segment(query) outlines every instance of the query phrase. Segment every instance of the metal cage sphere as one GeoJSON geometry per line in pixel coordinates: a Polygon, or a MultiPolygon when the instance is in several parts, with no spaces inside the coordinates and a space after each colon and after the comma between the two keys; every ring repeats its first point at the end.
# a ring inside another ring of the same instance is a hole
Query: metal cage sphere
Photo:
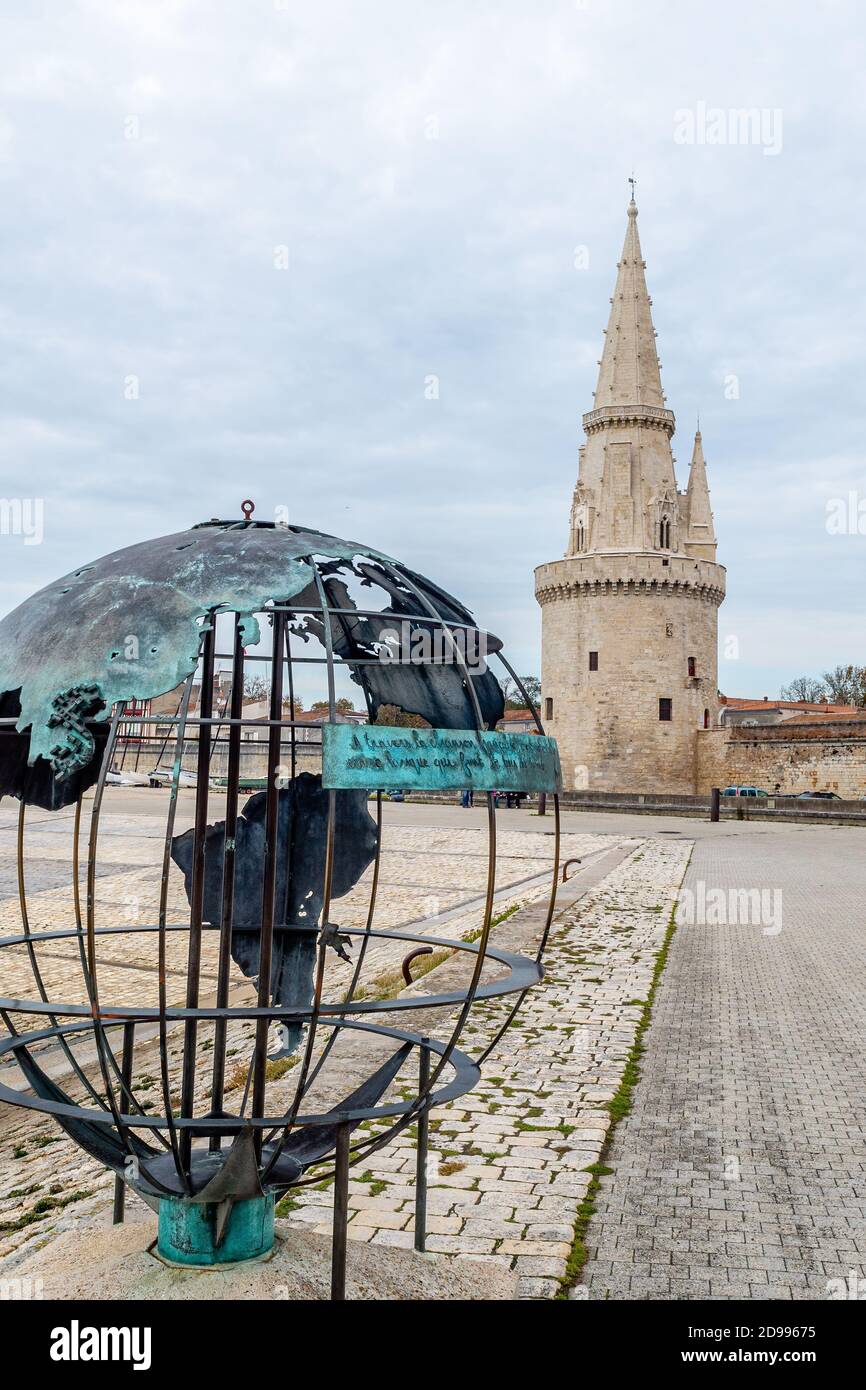
{"type": "Polygon", "coordinates": [[[547,922],[533,958],[498,949],[491,937],[496,881],[495,789],[487,785],[487,878],[481,927],[474,941],[410,926],[378,926],[385,779],[331,785],[317,759],[350,740],[337,686],[347,680],[363,694],[368,730],[390,716],[401,728],[381,735],[389,747],[451,746],[459,731],[485,750],[496,726],[503,710],[503,691],[486,658],[516,679],[499,645],[457,600],[395,560],[359,545],[298,527],[257,523],[245,503],[243,522],[216,521],[105,557],[44,589],[0,624],[0,793],[19,797],[18,865],[21,931],[0,939],[0,1012],[8,1030],[0,1055],[16,1059],[30,1090],[0,1085],[0,1099],[50,1114],[82,1148],[112,1169],[156,1209],[176,1200],[217,1212],[217,1247],[234,1210],[366,1159],[403,1128],[471,1088],[527,991],[542,978],[541,960],[555,902],[560,812],[554,796],[556,837],[547,922]],[[169,787],[159,851],[142,876],[141,902],[105,904],[99,893],[101,843],[115,781],[160,779],[169,787]],[[69,820],[71,908],[66,925],[34,930],[28,908],[28,812],[35,805],[69,820]],[[467,962],[458,988],[376,994],[383,961],[409,978],[412,957],[431,948],[467,962]],[[109,963],[121,953],[156,966],[156,996],[132,1000],[113,997],[109,963]],[[471,1009],[481,1001],[502,1001],[498,1035],[477,1058],[458,1045],[471,1009]],[[59,955],[77,954],[81,988],[78,998],[52,997],[50,962],[59,955]],[[322,703],[321,742],[312,741],[297,690],[314,686],[322,703]],[[164,750],[152,775],[127,775],[154,746],[164,750]],[[337,921],[341,898],[360,914],[355,926],[337,921]],[[176,690],[176,706],[153,713],[151,702],[176,690]],[[33,987],[8,990],[26,967],[33,987]],[[182,982],[180,998],[170,998],[170,980],[182,982]],[[261,697],[245,704],[245,684],[261,697]]]}

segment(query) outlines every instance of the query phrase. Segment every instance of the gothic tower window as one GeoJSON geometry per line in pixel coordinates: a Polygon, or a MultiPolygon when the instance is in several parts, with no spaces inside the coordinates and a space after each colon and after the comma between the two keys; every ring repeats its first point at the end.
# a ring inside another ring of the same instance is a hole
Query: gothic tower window
{"type": "Polygon", "coordinates": [[[703,725],[704,729],[709,729],[709,719],[710,717],[708,708],[705,707],[703,717],[703,725]]]}
{"type": "Polygon", "coordinates": [[[670,722],[672,719],[672,699],[667,697],[659,697],[659,712],[658,717],[661,722],[670,722]]]}
{"type": "Polygon", "coordinates": [[[586,547],[585,525],[582,519],[577,523],[576,534],[576,551],[583,552],[586,547]]]}
{"type": "Polygon", "coordinates": [[[653,532],[655,548],[664,551],[677,551],[679,512],[678,497],[674,487],[665,487],[659,496],[652,499],[653,507],[653,532]]]}

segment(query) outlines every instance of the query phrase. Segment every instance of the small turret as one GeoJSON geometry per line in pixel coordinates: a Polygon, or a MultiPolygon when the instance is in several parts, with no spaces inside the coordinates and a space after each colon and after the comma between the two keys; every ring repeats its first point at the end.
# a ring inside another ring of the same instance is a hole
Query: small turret
{"type": "Polygon", "coordinates": [[[701,432],[699,427],[696,432],[690,468],[685,508],[686,518],[684,549],[686,553],[700,559],[716,561],[716,540],[707,479],[701,432]]]}

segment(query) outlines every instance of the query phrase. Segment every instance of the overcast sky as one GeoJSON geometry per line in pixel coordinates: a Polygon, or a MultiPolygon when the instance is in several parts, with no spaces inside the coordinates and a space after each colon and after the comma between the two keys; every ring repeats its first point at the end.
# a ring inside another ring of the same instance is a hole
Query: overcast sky
{"type": "Polygon", "coordinates": [[[335,2],[324,0],[95,0],[3,3],[0,54],[0,449],[4,498],[44,499],[44,542],[0,535],[0,608],[4,613],[41,585],[102,553],[238,509],[248,495],[264,518],[286,505],[293,520],[391,552],[460,595],[527,673],[539,670],[540,613],[533,598],[532,567],[563,553],[584,410],[589,410],[633,168],[667,400],[677,415],[678,476],[683,487],[699,409],[728,598],[720,613],[720,687],[730,695],[774,695],[791,676],[866,657],[863,638],[865,535],[829,533],[827,504],[853,493],[866,512],[863,405],[866,92],[862,4],[605,0],[335,2]],[[746,107],[765,113],[753,139],[720,142],[719,118],[746,107]]]}

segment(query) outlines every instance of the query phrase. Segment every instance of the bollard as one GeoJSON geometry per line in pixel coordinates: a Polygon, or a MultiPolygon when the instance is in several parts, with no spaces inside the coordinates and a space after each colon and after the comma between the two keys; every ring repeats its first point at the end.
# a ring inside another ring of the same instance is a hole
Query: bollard
{"type": "Polygon", "coordinates": [[[720,789],[714,786],[711,790],[710,821],[713,823],[718,823],[720,818],[720,789]]]}

